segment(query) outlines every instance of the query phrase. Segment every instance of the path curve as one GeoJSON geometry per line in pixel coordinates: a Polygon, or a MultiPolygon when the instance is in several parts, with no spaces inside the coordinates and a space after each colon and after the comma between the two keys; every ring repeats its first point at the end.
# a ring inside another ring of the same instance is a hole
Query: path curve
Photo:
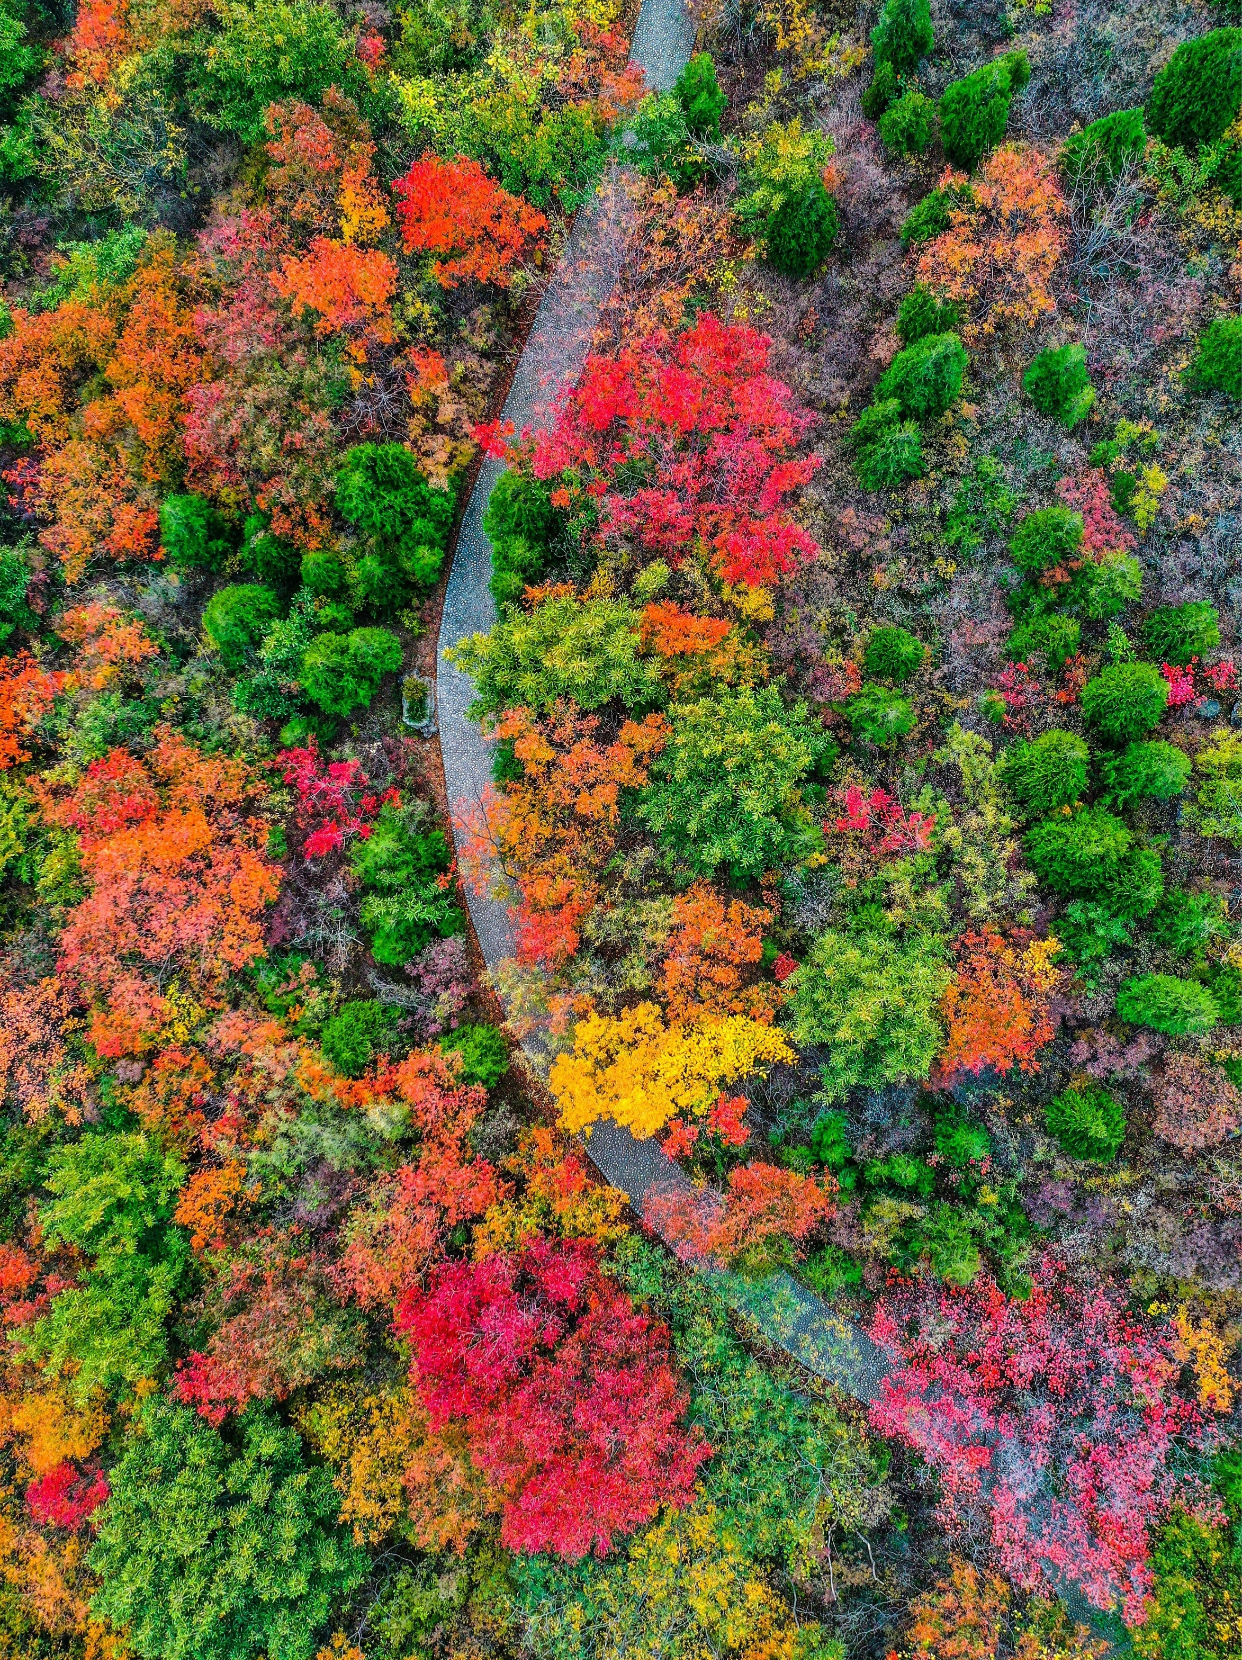
{"type": "MultiPolygon", "coordinates": [[[[632,200],[623,171],[614,167],[579,214],[540,306],[501,416],[519,433],[548,426],[560,394],[577,380],[601,310],[617,282],[633,228],[632,200]]],[[[486,458],[466,508],[447,585],[440,626],[437,695],[440,747],[459,854],[465,839],[461,808],[480,803],[491,780],[492,748],[466,713],[475,691],[472,681],[444,658],[445,651],[472,634],[489,630],[497,618],[489,586],[492,553],[481,522],[502,463],[486,458]]],[[[813,1372],[867,1403],[877,1398],[890,1363],[867,1335],[784,1272],[756,1282],[725,1274],[714,1275],[730,1304],[752,1317],[766,1336],[813,1372]]],[[[689,1186],[685,1173],[652,1139],[639,1140],[613,1122],[596,1124],[586,1144],[591,1160],[610,1183],[626,1193],[637,1212],[650,1194],[689,1186]]],[[[682,0],[644,0],[634,34],[631,59],[643,68],[648,87],[669,89],[694,49],[695,25],[682,0]]],[[[487,966],[492,970],[515,952],[508,908],[488,895],[467,897],[472,921],[487,966]]],[[[537,1047],[527,1042],[528,1058],[538,1067],[537,1047]]]]}
{"type": "MultiPolygon", "coordinates": [[[[540,306],[501,415],[519,433],[549,426],[559,395],[577,381],[601,310],[617,281],[633,230],[632,199],[622,172],[614,166],[579,214],[540,306]]],[[[491,547],[481,525],[491,491],[503,468],[499,462],[485,458],[464,515],[445,594],[437,646],[439,743],[459,856],[466,841],[464,811],[481,803],[491,782],[493,748],[466,713],[475,693],[472,681],[444,657],[446,651],[474,633],[489,631],[497,617],[490,589],[491,547]]],[[[811,1372],[866,1404],[877,1400],[894,1369],[884,1351],[858,1326],[782,1270],[758,1281],[708,1268],[706,1272],[730,1306],[751,1319],[766,1338],[811,1372]]],[[[612,1121],[596,1123],[584,1145],[592,1161],[608,1183],[624,1192],[641,1215],[647,1196],[689,1187],[688,1177],[653,1139],[640,1140],[612,1121]]],[[[644,0],[633,36],[632,60],[643,68],[648,88],[669,90],[694,48],[696,26],[683,0],[644,0]]],[[[471,921],[490,971],[514,955],[515,942],[507,906],[488,895],[467,895],[471,921]]],[[[1073,1615],[1113,1639],[1115,1649],[1128,1646],[1115,1624],[1106,1628],[1077,1585],[1060,1578],[1056,1588],[1073,1615]]],[[[536,1073],[547,1070],[536,1036],[523,1042],[523,1052],[536,1073]]],[[[993,1478],[1008,1472],[1010,1448],[993,1446],[993,1478]]]]}

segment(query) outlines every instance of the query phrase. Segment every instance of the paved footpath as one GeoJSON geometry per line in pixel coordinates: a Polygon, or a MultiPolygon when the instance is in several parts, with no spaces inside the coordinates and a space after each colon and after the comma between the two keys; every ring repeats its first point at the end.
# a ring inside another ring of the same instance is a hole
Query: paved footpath
{"type": "MultiPolygon", "coordinates": [[[[519,362],[502,417],[519,433],[548,426],[559,395],[574,383],[585,360],[600,311],[617,281],[632,231],[632,202],[622,173],[614,168],[578,215],[519,362]]],[[[464,840],[461,809],[480,802],[491,780],[492,748],[465,712],[474,695],[473,683],[444,658],[444,652],[471,634],[489,631],[497,616],[490,590],[491,552],[481,521],[502,464],[487,458],[482,466],[464,517],[445,596],[439,636],[437,697],[440,747],[459,851],[464,840]]],[[[865,1403],[877,1400],[892,1366],[883,1350],[861,1329],[783,1271],[758,1281],[708,1270],[730,1305],[753,1320],[766,1339],[783,1349],[808,1370],[865,1403]]],[[[610,1121],[594,1126],[585,1148],[607,1182],[624,1192],[641,1215],[647,1196],[688,1186],[687,1176],[653,1139],[640,1140],[610,1121]]],[[[631,58],[645,70],[647,85],[656,91],[670,89],[694,48],[695,25],[682,0],[644,0],[634,34],[631,58]]],[[[489,970],[513,955],[514,939],[507,908],[492,897],[469,895],[472,924],[489,970]]],[[[1073,1586],[1061,1585],[1059,1591],[1078,1619],[1100,1620],[1073,1586]]],[[[536,1070],[540,1069],[537,1035],[523,1044],[536,1070]]],[[[1007,1463],[1004,1448],[995,1448],[994,1472],[1007,1463]]]]}

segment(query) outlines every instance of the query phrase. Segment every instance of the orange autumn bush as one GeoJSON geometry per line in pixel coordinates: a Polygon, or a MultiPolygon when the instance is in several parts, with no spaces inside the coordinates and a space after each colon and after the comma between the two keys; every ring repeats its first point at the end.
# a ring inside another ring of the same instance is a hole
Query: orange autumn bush
{"type": "Polygon", "coordinates": [[[727,903],[705,883],[700,882],[673,900],[672,925],[663,966],[661,989],[671,1022],[682,1023],[714,1015],[746,1015],[761,1021],[771,1021],[779,995],[774,984],[753,982],[753,974],[763,955],[763,930],[772,922],[772,912],[734,899],[727,903]]]}
{"type": "Polygon", "coordinates": [[[1018,946],[991,928],[980,933],[968,932],[957,941],[958,968],[940,1006],[948,1035],[937,1068],[946,1081],[963,1072],[976,1074],[990,1068],[1004,1075],[1016,1066],[1021,1072],[1037,1071],[1036,1052],[1051,1040],[1055,1029],[1051,999],[1063,976],[1053,963],[1061,945],[1052,937],[1018,946]]]}
{"type": "Polygon", "coordinates": [[[462,862],[476,892],[486,891],[490,881],[486,863],[493,855],[518,894],[518,958],[550,966],[562,964],[577,952],[580,923],[600,895],[599,877],[616,844],[620,790],[640,787],[647,779],[647,762],[665,746],[668,722],[658,713],[623,724],[615,743],[597,743],[598,717],[581,715],[572,705],[560,704],[546,720],[536,720],[527,709],[504,713],[492,732],[499,741],[511,741],[523,775],[465,817],[470,840],[462,862]]]}
{"type": "Polygon", "coordinates": [[[269,827],[258,811],[265,789],[242,759],[205,755],[169,727],[160,727],[154,747],[142,762],[119,749],[91,765],[76,785],[39,785],[36,794],[47,822],[78,833],[83,875],[93,891],[70,912],[61,940],[60,974],[78,997],[94,1007],[90,1039],[100,1053],[113,1057],[147,1048],[163,1017],[162,981],[178,970],[203,997],[214,998],[228,975],[264,954],[261,914],[278,892],[278,869],[262,856],[269,827]]]}
{"type": "Polygon", "coordinates": [[[963,341],[974,349],[1014,324],[1031,329],[1058,310],[1051,283],[1067,245],[1068,211],[1051,158],[1032,146],[1005,145],[992,152],[973,181],[947,167],[939,182],[939,189],[955,191],[949,206],[949,228],[928,243],[917,260],[917,280],[963,307],[968,319],[960,330],[963,341]]]}
{"type": "Polygon", "coordinates": [[[0,420],[25,425],[39,445],[38,462],[27,489],[39,511],[50,521],[39,540],[58,557],[68,581],[79,581],[92,557],[101,552],[117,560],[157,558],[159,499],[179,486],[184,463],[182,420],[187,390],[202,378],[205,358],[195,329],[195,306],[203,291],[197,261],[181,259],[170,236],[150,236],[132,276],[122,283],[97,285],[86,300],[72,299],[45,313],[14,312],[14,329],[0,343],[0,420]]]}

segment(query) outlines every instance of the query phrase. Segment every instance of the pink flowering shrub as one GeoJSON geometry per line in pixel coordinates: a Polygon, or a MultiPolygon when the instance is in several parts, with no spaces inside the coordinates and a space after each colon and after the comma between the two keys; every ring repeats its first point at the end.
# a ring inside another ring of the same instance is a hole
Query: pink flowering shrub
{"type": "Polygon", "coordinates": [[[1161,672],[1169,686],[1168,707],[1181,707],[1195,699],[1194,672],[1194,665],[1197,660],[1193,658],[1189,666],[1171,665],[1167,663],[1161,663],[1161,672]]]}
{"type": "Polygon", "coordinates": [[[1142,1622],[1153,1583],[1148,1533],[1175,1499],[1212,1501],[1178,1484],[1171,1460],[1175,1442],[1202,1431],[1201,1409],[1178,1392],[1177,1334],[1173,1326],[1130,1314],[1124,1292],[1099,1280],[1070,1281],[1065,1264],[1049,1254],[1038,1264],[1028,1300],[1011,1299],[983,1274],[967,1288],[901,1281],[878,1304],[870,1333],[904,1369],[891,1375],[870,1414],[874,1429],[913,1445],[937,1469],[943,1489],[942,1520],[959,1527],[973,1508],[987,1504],[993,1543],[1004,1571],[1024,1589],[1046,1591],[1057,1577],[1078,1583],[1094,1607],[1119,1609],[1129,1625],[1142,1622]]]}
{"type": "Polygon", "coordinates": [[[867,794],[855,784],[836,792],[836,801],[843,810],[830,827],[840,834],[859,832],[870,851],[879,854],[895,854],[929,850],[936,821],[934,814],[920,814],[903,809],[898,801],[879,787],[867,794]]]}
{"type": "Polygon", "coordinates": [[[109,1496],[108,1483],[101,1473],[81,1473],[72,1462],[63,1461],[30,1483],[26,1490],[26,1503],[31,1516],[38,1524],[76,1531],[109,1496]]]}

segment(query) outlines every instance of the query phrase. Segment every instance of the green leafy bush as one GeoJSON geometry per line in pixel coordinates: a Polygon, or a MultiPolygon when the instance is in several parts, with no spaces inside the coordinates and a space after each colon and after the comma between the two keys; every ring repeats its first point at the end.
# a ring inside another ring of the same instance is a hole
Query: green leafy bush
{"type": "Polygon", "coordinates": [[[1175,745],[1162,741],[1132,743],[1119,753],[1105,756],[1100,764],[1103,780],[1112,799],[1121,807],[1141,798],[1169,800],[1183,793],[1192,769],[1191,757],[1175,745]]]}
{"type": "Polygon", "coordinates": [[[267,518],[261,514],[254,514],[246,518],[243,529],[242,557],[245,563],[262,585],[287,593],[296,586],[299,578],[302,555],[297,547],[272,534],[267,518]]]}
{"type": "Polygon", "coordinates": [[[1167,681],[1151,664],[1129,662],[1110,665],[1084,686],[1081,699],[1082,714],[1085,722],[1109,742],[1118,743],[1136,739],[1158,724],[1167,704],[1169,689],[1167,681]]]}
{"type": "Polygon", "coordinates": [[[233,585],[218,591],[209,602],[203,613],[203,629],[225,666],[234,670],[242,668],[281,611],[280,601],[271,589],[255,585],[233,585]]]}
{"type": "Polygon", "coordinates": [[[918,246],[939,236],[950,227],[952,210],[970,204],[973,200],[973,193],[968,184],[933,190],[911,209],[902,224],[900,233],[903,244],[918,246]]]}
{"type": "Polygon", "coordinates": [[[1182,1036],[1207,1033],[1219,1022],[1219,1009],[1210,991],[1199,983],[1165,974],[1151,974],[1131,979],[1122,986],[1117,997],[1117,1011],[1121,1018],[1171,1036],[1182,1036]]]}
{"type": "Polygon", "coordinates": [[[689,190],[702,181],[708,170],[708,162],[700,141],[692,133],[682,104],[674,93],[651,94],[642,102],[631,124],[633,142],[626,157],[646,175],[665,174],[679,191],[689,190]]]}
{"type": "Polygon", "coordinates": [[[895,356],[876,388],[875,397],[877,404],[896,398],[903,415],[924,419],[934,418],[946,411],[959,395],[963,376],[969,360],[958,336],[951,333],[925,336],[895,356]]]}
{"type": "Polygon", "coordinates": [[[1145,620],[1143,626],[1146,641],[1154,657],[1172,665],[1188,665],[1193,657],[1200,656],[1220,643],[1219,618],[1215,607],[1205,601],[1193,601],[1181,605],[1156,608],[1145,620]]]}
{"type": "Polygon", "coordinates": [[[904,346],[909,346],[930,335],[943,334],[955,330],[960,320],[960,308],[953,300],[940,300],[925,284],[917,284],[899,303],[896,331],[904,346]]]}
{"type": "Polygon", "coordinates": [[[1193,765],[1203,780],[1196,794],[1195,825],[1202,835],[1224,837],[1236,847],[1242,847],[1242,738],[1226,728],[1212,734],[1212,742],[1196,755],[1193,765]]]}
{"type": "Polygon", "coordinates": [[[1145,109],[1148,130],[1169,144],[1188,148],[1220,139],[1242,107],[1242,28],[1221,28],[1181,44],[1155,78],[1145,109]]]}
{"type": "Polygon", "coordinates": [[[775,269],[785,275],[801,280],[807,279],[817,271],[835,245],[840,229],[839,212],[835,201],[819,178],[815,178],[798,194],[790,194],[776,210],[768,222],[766,236],[766,256],[775,269]]]}
{"type": "Polygon", "coordinates": [[[795,1042],[822,1046],[826,1056],[821,1066],[822,1100],[831,1103],[862,1084],[874,1089],[886,1083],[903,1084],[926,1077],[944,1041],[938,1006],[952,978],[940,941],[920,935],[903,944],[888,935],[863,934],[854,937],[831,931],[819,936],[803,964],[786,983],[792,993],[789,1010],[795,1042]]]}
{"type": "Polygon", "coordinates": [[[776,687],[742,688],[669,709],[670,743],[651,763],[650,780],[636,811],[672,856],[707,874],[724,867],[736,878],[759,876],[766,870],[806,855],[818,845],[819,835],[801,798],[800,785],[833,743],[802,702],[787,706],[776,687]]]}
{"type": "Polygon", "coordinates": [[[368,1558],[336,1524],[340,1501],[328,1469],[306,1463],[300,1438],[267,1408],[249,1408],[232,1445],[190,1408],[174,1405],[157,1396],[146,1403],[124,1450],[109,1472],[110,1497],[95,1517],[99,1530],[88,1559],[101,1584],[92,1601],[93,1614],[124,1630],[137,1653],[152,1660],[311,1660],[330,1615],[367,1578],[368,1558]]]}
{"type": "Polygon", "coordinates": [[[914,89],[905,92],[901,98],[889,105],[878,124],[879,135],[884,149],[895,155],[923,155],[935,140],[937,129],[937,107],[934,101],[914,89]]]}
{"type": "Polygon", "coordinates": [[[19,1342],[27,1358],[53,1374],[71,1372],[71,1392],[84,1402],[96,1392],[127,1400],[167,1362],[166,1322],[190,1255],[186,1236],[170,1222],[186,1172],[181,1159],[141,1132],[91,1134],[51,1153],[44,1184],[53,1197],[40,1207],[39,1222],[49,1250],[68,1247],[95,1261],[75,1275],[77,1283],[53,1296],[49,1311],[21,1331],[19,1342]]]}
{"type": "Polygon", "coordinates": [[[868,407],[851,429],[851,440],[856,450],[855,464],[860,482],[865,489],[874,490],[895,488],[910,479],[921,476],[924,470],[920,429],[914,421],[901,421],[901,407],[898,399],[892,398],[868,407]]]}
{"type": "Polygon", "coordinates": [[[222,29],[218,35],[197,37],[189,62],[190,103],[195,116],[212,126],[238,135],[244,144],[255,144],[265,136],[264,115],[268,104],[292,96],[317,105],[322,93],[334,85],[343,91],[365,93],[367,83],[362,65],[354,51],[354,41],[332,6],[298,0],[225,0],[216,9],[222,29]]]}
{"type": "Polygon", "coordinates": [[[1117,1099],[1100,1086],[1085,1083],[1060,1092],[1046,1107],[1046,1123],[1049,1134],[1073,1157],[1108,1163],[1114,1158],[1124,1139],[1126,1126],[1124,1108],[1117,1099]]]}
{"type": "Polygon", "coordinates": [[[835,149],[830,138],[814,129],[805,130],[797,118],[787,123],[771,122],[758,139],[747,145],[739,192],[733,210],[744,233],[752,237],[776,268],[799,279],[814,272],[830,250],[840,229],[836,204],[823,186],[823,171],[835,149]]]}
{"type": "Polygon", "coordinates": [[[1101,807],[1091,807],[1071,815],[1050,817],[1037,824],[1026,834],[1025,845],[1030,863],[1041,883],[1060,894],[1096,897],[1130,852],[1134,836],[1121,820],[1101,807]]]}
{"type": "Polygon", "coordinates": [[[1012,94],[1026,85],[1031,75],[1025,53],[1011,52],[946,87],[940,101],[940,121],[945,152],[952,163],[967,172],[973,171],[983,156],[1004,138],[1012,94]]]}
{"type": "Polygon", "coordinates": [[[908,734],[916,723],[916,712],[910,700],[887,688],[877,685],[865,685],[846,705],[846,713],[855,739],[881,745],[894,742],[908,734]]]}
{"type": "Polygon", "coordinates": [[[898,77],[890,61],[883,60],[876,62],[872,81],[862,96],[862,111],[866,119],[877,122],[898,94],[898,77]]]}
{"type": "Polygon", "coordinates": [[[1019,570],[1033,576],[1067,564],[1078,558],[1083,536],[1083,520],[1081,514],[1059,505],[1028,512],[1019,523],[1009,543],[1010,556],[1019,570]]]}
{"type": "Polygon", "coordinates": [[[877,22],[870,34],[875,65],[889,65],[898,73],[911,71],[931,50],[934,39],[929,0],[885,0],[877,22]]]}
{"type": "Polygon", "coordinates": [[[1065,663],[1077,653],[1081,636],[1081,626],[1077,620],[1057,613],[1048,612],[1034,614],[1018,625],[1010,635],[1006,650],[1010,661],[1030,663],[1036,656],[1042,657],[1047,671],[1052,674],[1059,673],[1065,663]]]}
{"type": "Polygon", "coordinates": [[[1134,920],[1146,917],[1156,909],[1164,894],[1164,879],[1161,855],[1157,849],[1148,847],[1133,849],[1104,879],[1098,894],[1113,917],[1134,920]]]}
{"type": "Polygon", "coordinates": [[[360,706],[368,707],[385,675],[398,671],[402,660],[400,641],[392,631],[378,628],[357,628],[347,634],[323,633],[316,636],[307,647],[301,659],[298,677],[309,698],[325,713],[344,716],[360,706]]]}
{"type": "Polygon", "coordinates": [[[194,568],[218,569],[233,551],[233,539],[223,519],[206,499],[193,493],[168,496],[161,506],[159,514],[161,545],[166,556],[175,565],[194,568]]]}
{"type": "Polygon", "coordinates": [[[300,564],[300,572],[303,584],[312,595],[334,598],[343,595],[348,585],[348,575],[344,563],[335,552],[315,549],[303,553],[300,564]]]}
{"type": "Polygon", "coordinates": [[[1129,604],[1140,598],[1142,590],[1142,570],[1136,559],[1120,550],[1109,550],[1099,562],[1084,564],[1075,575],[1068,594],[1068,600],[1082,615],[1092,620],[1105,620],[1115,616],[1129,604]]]}
{"type": "Polygon", "coordinates": [[[1080,737],[1067,731],[1052,730],[1033,740],[1016,743],[1004,756],[1002,775],[1007,789],[1028,816],[1040,816],[1076,802],[1086,794],[1088,779],[1088,747],[1080,737]]]}
{"type": "Polygon", "coordinates": [[[552,544],[564,526],[564,516],[551,502],[551,485],[524,470],[512,469],[503,472],[492,487],[481,525],[492,546],[491,591],[499,605],[519,600],[525,587],[536,582],[544,570],[552,544]]]}
{"type": "Polygon", "coordinates": [[[347,450],[336,478],[337,511],[363,536],[367,551],[359,563],[355,579],[362,602],[376,610],[390,610],[404,601],[410,584],[429,588],[438,578],[453,520],[455,495],[449,490],[432,487],[407,449],[396,443],[378,445],[367,443],[347,450]]]}
{"type": "Polygon", "coordinates": [[[697,137],[716,143],[721,141],[720,118],[727,106],[727,97],[719,87],[713,59],[708,52],[697,52],[690,58],[674,85],[673,92],[684,112],[689,131],[697,137]]]}
{"type": "Polygon", "coordinates": [[[440,1048],[445,1054],[456,1053],[461,1056],[462,1067],[460,1078],[462,1083],[492,1089],[509,1068],[509,1048],[503,1033],[495,1027],[487,1024],[466,1024],[440,1038],[440,1048]]]}
{"type": "Polygon", "coordinates": [[[1070,186],[1086,182],[1101,187],[1116,179],[1130,162],[1141,160],[1147,143],[1143,108],[1119,110],[1094,122],[1066,140],[1060,159],[1062,175],[1070,186]]]}
{"type": "Polygon", "coordinates": [[[478,693],[471,712],[484,714],[521,705],[540,712],[549,708],[560,698],[570,697],[584,710],[594,710],[617,698],[631,708],[661,702],[664,694],[656,662],[641,656],[637,614],[627,602],[604,599],[582,600],[571,594],[550,598],[529,612],[510,610],[487,635],[474,635],[447,653],[449,660],[474,680],[478,693]]]}
{"type": "Polygon", "coordinates": [[[395,1036],[396,1014],[375,999],[357,999],[346,1002],[325,1026],[321,1040],[323,1054],[345,1077],[360,1078],[376,1056],[387,1051],[395,1036]]]}
{"type": "Polygon", "coordinates": [[[4,643],[18,630],[34,632],[38,627],[38,619],[27,602],[31,576],[31,570],[27,555],[30,539],[24,538],[17,546],[0,547],[0,644],[4,643]]]}
{"type": "Polygon", "coordinates": [[[1215,318],[1200,338],[1196,356],[1185,373],[1191,383],[1210,390],[1219,391],[1242,401],[1242,315],[1215,318]]]}
{"type": "Polygon", "coordinates": [[[442,888],[436,879],[451,866],[452,853],[445,835],[439,829],[427,828],[416,808],[387,805],[382,809],[369,838],[356,842],[351,856],[352,869],[366,891],[359,917],[369,934],[370,949],[377,962],[396,967],[410,962],[434,937],[446,938],[464,930],[465,920],[452,887],[442,888]]]}
{"type": "Polygon", "coordinates": [[[1037,409],[1046,416],[1059,419],[1069,429],[1086,417],[1095,401],[1095,392],[1090,383],[1086,366],[1085,348],[1080,344],[1069,344],[1059,348],[1047,348],[1034,358],[1024,373],[1022,385],[1037,409]]]}
{"type": "Polygon", "coordinates": [[[1210,939],[1222,933],[1226,928],[1224,902],[1212,892],[1192,893],[1182,889],[1167,893],[1147,924],[1151,937],[1181,959],[1201,950],[1210,939]]]}
{"type": "Polygon", "coordinates": [[[871,632],[864,654],[863,665],[868,675],[900,684],[912,677],[922,665],[927,655],[927,649],[920,640],[906,629],[893,625],[882,625],[871,632]]]}

